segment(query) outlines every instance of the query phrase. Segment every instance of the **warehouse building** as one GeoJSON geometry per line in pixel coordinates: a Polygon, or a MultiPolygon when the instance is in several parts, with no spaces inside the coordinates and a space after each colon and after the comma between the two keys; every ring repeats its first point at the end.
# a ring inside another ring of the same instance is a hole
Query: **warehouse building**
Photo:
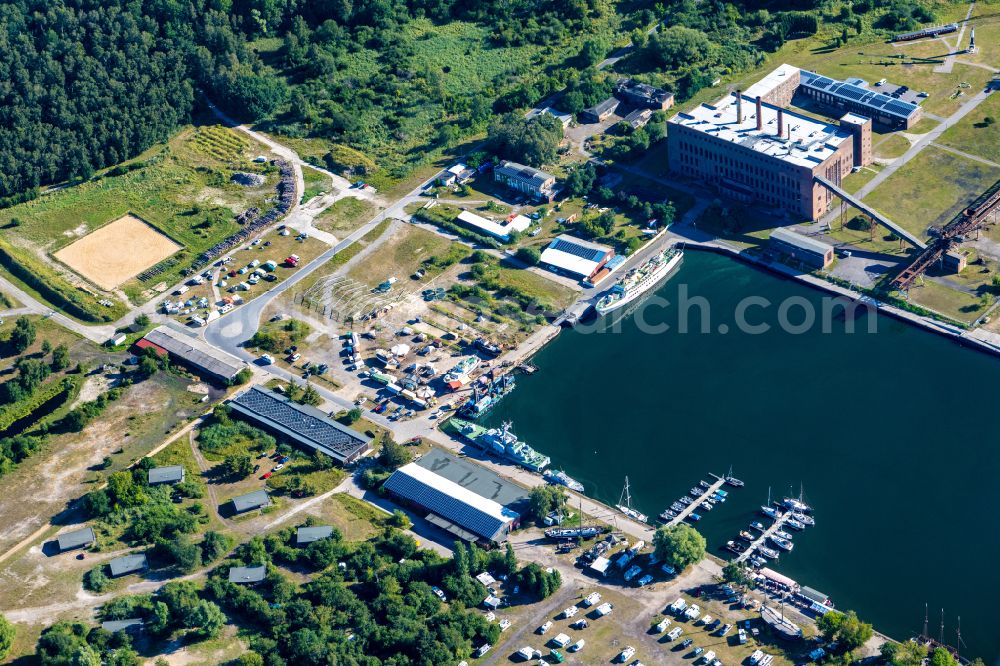
{"type": "Polygon", "coordinates": [[[333,526],[305,526],[297,529],[296,538],[296,545],[300,547],[331,537],[333,533],[333,526]]]}
{"type": "Polygon", "coordinates": [[[529,228],[531,221],[528,217],[518,214],[509,215],[504,222],[497,222],[483,217],[469,211],[462,210],[456,219],[476,231],[481,232],[505,242],[509,241],[511,232],[523,232],[529,228]]]}
{"type": "Polygon", "coordinates": [[[555,197],[557,193],[555,176],[531,167],[508,161],[502,161],[494,170],[494,180],[509,188],[524,193],[542,202],[551,202],[555,197]]]}
{"type": "Polygon", "coordinates": [[[527,491],[480,466],[439,449],[433,449],[419,460],[397,469],[384,484],[385,489],[407,504],[427,512],[426,519],[431,523],[466,541],[488,545],[502,543],[510,532],[520,524],[521,512],[527,508],[527,491]]]}
{"type": "Polygon", "coordinates": [[[343,466],[353,462],[371,450],[371,438],[339,423],[314,407],[295,403],[284,396],[259,386],[254,386],[235,397],[228,403],[233,413],[276,435],[310,450],[324,453],[343,466]]]}
{"type": "Polygon", "coordinates": [[[145,347],[157,349],[167,353],[174,359],[209,377],[227,384],[231,383],[242,370],[248,367],[245,362],[208,344],[201,340],[178,331],[168,326],[159,326],[148,333],[136,346],[141,348],[145,347]],[[147,343],[142,345],[143,340],[147,343]]]}
{"type": "Polygon", "coordinates": [[[109,567],[112,577],[118,577],[134,573],[145,571],[148,566],[146,555],[141,553],[122,556],[109,561],[109,567]]]}
{"type": "Polygon", "coordinates": [[[624,103],[640,108],[654,110],[666,110],[674,105],[674,95],[666,90],[625,78],[618,81],[615,87],[615,96],[624,103]]]}
{"type": "Polygon", "coordinates": [[[147,471],[147,481],[150,486],[165,484],[175,484],[184,482],[185,478],[185,471],[184,467],[180,465],[170,466],[152,468],[147,471]]]}
{"type": "Polygon", "coordinates": [[[143,620],[140,618],[132,618],[130,619],[103,621],[101,627],[106,631],[110,633],[126,632],[132,634],[136,633],[143,628],[143,620]]]}
{"type": "Polygon", "coordinates": [[[565,274],[586,281],[596,279],[601,270],[614,255],[614,250],[610,247],[595,243],[565,234],[562,234],[554,239],[541,254],[540,263],[547,268],[558,274],[565,274]]]}
{"type": "Polygon", "coordinates": [[[714,104],[703,104],[687,112],[678,113],[668,121],[668,156],[670,171],[711,184],[724,196],[745,203],[758,203],[787,211],[797,217],[816,220],[828,210],[834,199],[833,193],[815,181],[817,175],[838,186],[854,167],[865,166],[871,162],[871,120],[849,113],[837,124],[830,124],[784,109],[798,85],[800,69],[783,65],[745,92],[737,91],[714,104]]]}
{"type": "Polygon", "coordinates": [[[96,542],[96,537],[92,528],[88,526],[80,529],[58,535],[57,540],[58,549],[62,552],[74,549],[88,547],[96,542]]]}
{"type": "Polygon", "coordinates": [[[243,495],[235,497],[231,500],[235,513],[239,514],[254,510],[262,509],[267,507],[271,504],[268,493],[264,490],[259,490],[243,495]]]}
{"type": "Polygon", "coordinates": [[[253,585],[264,581],[266,577],[266,565],[257,565],[244,567],[240,566],[231,567],[228,573],[228,581],[232,583],[253,585]]]}
{"type": "Polygon", "coordinates": [[[593,106],[583,110],[579,115],[580,121],[584,123],[600,123],[614,114],[620,104],[619,100],[614,97],[610,97],[593,106]]]}
{"type": "Polygon", "coordinates": [[[839,81],[802,69],[799,91],[805,95],[826,106],[871,118],[876,125],[890,130],[909,129],[922,118],[922,108],[918,105],[868,88],[866,82],[860,79],[854,79],[847,81],[839,81]]]}
{"type": "Polygon", "coordinates": [[[771,232],[769,239],[769,248],[773,251],[798,263],[816,269],[825,269],[832,263],[834,256],[834,248],[826,243],[786,228],[778,228],[771,232]]]}

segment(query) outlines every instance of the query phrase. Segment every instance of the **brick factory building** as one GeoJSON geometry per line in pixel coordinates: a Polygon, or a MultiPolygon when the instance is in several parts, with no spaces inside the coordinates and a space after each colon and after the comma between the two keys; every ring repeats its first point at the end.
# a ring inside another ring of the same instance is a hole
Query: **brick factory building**
{"type": "Polygon", "coordinates": [[[816,220],[826,213],[835,196],[814,180],[817,175],[839,186],[852,169],[872,162],[872,123],[869,118],[852,113],[844,115],[837,124],[826,123],[785,109],[800,86],[800,69],[787,65],[782,65],[764,79],[745,91],[727,95],[714,105],[703,104],[688,112],[678,113],[669,120],[668,143],[669,166],[672,172],[709,183],[726,197],[746,203],[758,203],[785,210],[797,217],[816,220]]]}

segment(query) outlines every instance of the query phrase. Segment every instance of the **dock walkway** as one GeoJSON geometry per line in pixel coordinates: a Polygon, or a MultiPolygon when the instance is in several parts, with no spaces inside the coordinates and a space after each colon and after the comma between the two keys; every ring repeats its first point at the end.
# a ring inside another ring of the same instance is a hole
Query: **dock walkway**
{"type": "Polygon", "coordinates": [[[745,561],[756,551],[758,547],[766,544],[768,538],[780,529],[791,516],[792,511],[786,511],[780,514],[773,524],[764,531],[758,539],[751,543],[747,550],[742,553],[736,558],[735,562],[740,563],[745,561]]]}
{"type": "Polygon", "coordinates": [[[711,496],[724,485],[725,481],[724,477],[709,473],[715,479],[711,485],[695,500],[684,508],[677,516],[664,525],[671,527],[678,525],[684,521],[691,513],[695,512],[696,508],[700,508],[700,504],[706,499],[711,496]]]}

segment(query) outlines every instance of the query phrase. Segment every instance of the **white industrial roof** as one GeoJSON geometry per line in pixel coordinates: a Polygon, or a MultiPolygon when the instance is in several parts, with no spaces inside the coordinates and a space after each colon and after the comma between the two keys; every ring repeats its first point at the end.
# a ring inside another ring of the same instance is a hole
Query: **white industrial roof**
{"type": "Polygon", "coordinates": [[[677,113],[669,123],[682,125],[799,166],[813,168],[827,159],[846,141],[852,140],[852,133],[836,125],[832,125],[783,109],[785,138],[777,137],[777,119],[779,108],[762,103],[762,130],[757,130],[756,108],[755,103],[756,91],[752,96],[749,91],[743,93],[743,121],[738,123],[736,96],[728,95],[714,105],[703,104],[687,113],[677,113]]]}
{"type": "Polygon", "coordinates": [[[591,276],[611,248],[563,234],[557,237],[541,254],[540,261],[571,273],[585,277],[591,276]]]}
{"type": "Polygon", "coordinates": [[[521,232],[527,229],[531,223],[530,219],[523,215],[518,215],[514,216],[509,220],[503,223],[499,223],[480,216],[469,211],[462,211],[458,216],[458,220],[479,229],[484,232],[490,235],[504,240],[508,239],[509,235],[512,230],[521,232]]]}
{"type": "Polygon", "coordinates": [[[799,68],[786,64],[782,64],[762,79],[744,91],[744,95],[754,100],[757,96],[765,97],[776,88],[786,82],[790,77],[798,75],[801,70],[799,68]]]}
{"type": "Polygon", "coordinates": [[[438,491],[501,522],[506,523],[518,518],[519,514],[494,501],[484,497],[416,463],[410,463],[396,470],[438,491]]]}

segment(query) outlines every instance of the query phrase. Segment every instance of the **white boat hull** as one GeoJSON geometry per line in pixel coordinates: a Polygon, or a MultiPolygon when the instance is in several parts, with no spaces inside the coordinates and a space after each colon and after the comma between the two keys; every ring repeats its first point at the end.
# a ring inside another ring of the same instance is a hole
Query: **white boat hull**
{"type": "Polygon", "coordinates": [[[595,306],[595,310],[599,316],[603,316],[615,311],[629,304],[647,292],[671,272],[680,262],[683,256],[683,252],[678,251],[675,255],[670,258],[664,265],[646,280],[645,286],[636,289],[605,305],[602,305],[600,299],[595,306]]]}

